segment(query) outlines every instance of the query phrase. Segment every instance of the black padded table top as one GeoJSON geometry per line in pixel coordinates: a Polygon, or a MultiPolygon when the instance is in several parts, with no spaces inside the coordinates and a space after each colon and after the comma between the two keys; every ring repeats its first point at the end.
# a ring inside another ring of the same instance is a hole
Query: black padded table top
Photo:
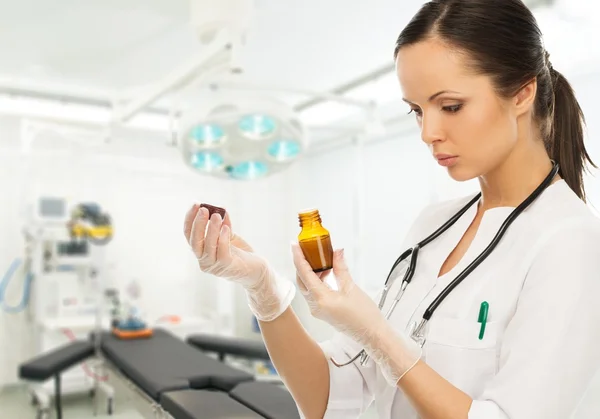
{"type": "Polygon", "coordinates": [[[63,345],[49,352],[42,354],[35,358],[19,366],[19,377],[23,379],[43,381],[54,375],[59,373],[72,366],[83,361],[94,354],[94,347],[92,343],[88,341],[76,341],[63,345]]]}
{"type": "Polygon", "coordinates": [[[163,409],[176,419],[261,419],[264,417],[229,397],[226,393],[214,391],[202,390],[182,390],[163,393],[160,400],[161,405],[163,409]]]}
{"type": "Polygon", "coordinates": [[[210,335],[198,334],[187,337],[187,342],[192,345],[202,350],[218,353],[225,354],[235,355],[247,358],[255,359],[270,360],[268,352],[265,346],[264,342],[238,338],[210,335]]]}
{"type": "Polygon", "coordinates": [[[266,382],[246,382],[238,385],[230,392],[230,397],[236,400],[242,404],[259,413],[266,418],[271,419],[300,419],[300,415],[296,404],[290,393],[286,390],[275,384],[266,382]]]}
{"type": "Polygon", "coordinates": [[[192,347],[177,337],[163,329],[155,329],[152,337],[144,339],[128,340],[123,340],[109,333],[103,333],[101,343],[101,349],[106,359],[113,363],[120,371],[156,401],[160,399],[160,394],[167,391],[189,389],[209,389],[214,388],[227,392],[242,382],[253,380],[253,376],[244,372],[225,365],[192,347]]]}

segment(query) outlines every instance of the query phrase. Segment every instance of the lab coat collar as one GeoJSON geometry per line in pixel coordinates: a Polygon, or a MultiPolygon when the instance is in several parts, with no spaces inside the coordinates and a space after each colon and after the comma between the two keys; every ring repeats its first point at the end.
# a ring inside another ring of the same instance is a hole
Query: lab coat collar
{"type": "Polygon", "coordinates": [[[472,206],[455,225],[447,240],[449,244],[445,246],[440,246],[437,267],[437,271],[433,280],[438,287],[444,287],[460,274],[491,242],[499,230],[502,224],[514,209],[513,207],[497,207],[485,211],[483,215],[476,233],[466,252],[458,263],[449,271],[438,278],[437,274],[451,251],[452,252],[464,235],[476,216],[479,202],[472,206]]]}
{"type": "MultiPolygon", "coordinates": [[[[438,278],[437,273],[448,256],[454,249],[465,233],[475,218],[481,198],[477,203],[471,206],[468,210],[454,226],[449,233],[447,240],[450,245],[446,246],[440,246],[437,257],[439,263],[436,263],[438,271],[433,275],[432,282],[439,286],[445,286],[449,283],[477,257],[491,242],[504,222],[516,207],[506,206],[500,207],[496,207],[486,210],[483,215],[475,237],[464,255],[456,266],[445,274],[438,278]]],[[[530,207],[523,212],[514,222],[525,222],[529,211],[534,205],[544,205],[545,201],[552,200],[555,195],[561,193],[566,185],[565,181],[561,179],[547,187],[537,200],[532,203],[530,207]]],[[[472,199],[475,195],[468,198],[472,199]]]]}

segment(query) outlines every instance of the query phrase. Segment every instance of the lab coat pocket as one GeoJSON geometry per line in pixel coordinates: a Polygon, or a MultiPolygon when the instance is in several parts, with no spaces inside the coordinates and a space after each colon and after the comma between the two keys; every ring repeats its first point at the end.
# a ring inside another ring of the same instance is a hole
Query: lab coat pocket
{"type": "Polygon", "coordinates": [[[470,321],[463,319],[434,316],[430,322],[426,342],[424,347],[425,359],[428,365],[454,385],[469,395],[474,398],[480,394],[486,383],[496,374],[498,365],[498,322],[487,322],[483,338],[479,339],[481,324],[475,321],[470,321]]]}

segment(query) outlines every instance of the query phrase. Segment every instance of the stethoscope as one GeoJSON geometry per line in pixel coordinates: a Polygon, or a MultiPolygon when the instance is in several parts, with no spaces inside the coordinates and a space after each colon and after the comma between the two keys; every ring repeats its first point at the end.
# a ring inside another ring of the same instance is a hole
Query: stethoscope
{"type": "MultiPolygon", "coordinates": [[[[553,168],[543,181],[519,206],[514,209],[503,223],[490,243],[451,283],[447,285],[426,309],[418,326],[414,323],[409,334],[412,339],[422,347],[425,342],[425,327],[435,311],[449,294],[481,263],[487,258],[496,247],[510,225],[532,202],[536,200],[551,183],[559,171],[559,165],[553,161],[553,168]]],[[[399,264],[405,261],[410,256],[410,260],[399,290],[385,316],[386,320],[388,320],[398,304],[411,281],[415,272],[419,251],[453,226],[472,205],[479,201],[482,193],[479,193],[445,223],[434,232],[416,245],[402,253],[392,266],[384,285],[378,305],[379,310],[383,309],[388,293],[398,276],[392,278],[392,274],[399,264]]],[[[347,362],[341,364],[332,359],[332,363],[338,367],[346,366],[361,358],[361,365],[366,365],[369,357],[363,348],[359,353],[347,362]]]]}

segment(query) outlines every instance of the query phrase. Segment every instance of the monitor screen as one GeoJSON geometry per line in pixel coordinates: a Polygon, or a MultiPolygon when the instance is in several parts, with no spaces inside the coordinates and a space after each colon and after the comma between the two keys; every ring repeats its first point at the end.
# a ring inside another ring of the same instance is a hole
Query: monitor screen
{"type": "Polygon", "coordinates": [[[43,218],[65,218],[67,211],[67,205],[65,200],[60,198],[40,198],[39,205],[39,216],[43,218]]]}

